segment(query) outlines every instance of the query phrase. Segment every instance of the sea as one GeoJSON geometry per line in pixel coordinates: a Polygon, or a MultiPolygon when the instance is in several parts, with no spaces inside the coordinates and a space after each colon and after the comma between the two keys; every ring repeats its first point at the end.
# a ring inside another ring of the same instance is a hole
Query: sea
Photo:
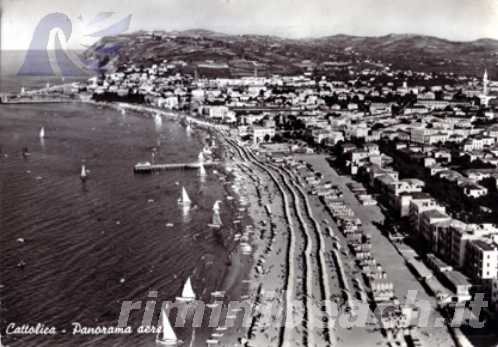
{"type": "MultiPolygon", "coordinates": [[[[237,199],[226,199],[233,194],[230,175],[222,169],[209,168],[207,176],[203,180],[196,170],[166,171],[153,174],[134,174],[133,165],[139,162],[154,160],[161,163],[194,162],[207,141],[208,133],[198,128],[189,133],[179,122],[165,119],[160,123],[139,113],[129,111],[124,114],[112,108],[80,103],[52,104],[0,105],[0,327],[3,345],[16,346],[156,346],[154,333],[142,334],[135,331],[142,323],[144,309],[133,311],[127,324],[133,328],[131,335],[72,335],[74,323],[89,327],[116,327],[123,303],[142,301],[142,307],[158,292],[152,323],[157,326],[161,302],[175,300],[189,276],[198,299],[208,302],[212,291],[226,289],[226,278],[230,268],[229,255],[236,245],[232,236],[243,228],[245,222],[236,225],[231,223],[240,213],[237,199]],[[38,324],[57,329],[56,335],[6,335],[7,327],[38,324]],[[221,201],[222,230],[215,232],[208,227],[212,217],[212,206],[217,199],[221,201]],[[192,200],[192,208],[186,214],[177,204],[183,186],[192,200]],[[88,179],[84,182],[79,178],[82,164],[88,171],[88,179]],[[40,140],[39,133],[42,126],[46,136],[40,140]],[[28,150],[30,156],[22,156],[23,147],[28,150]]],[[[197,340],[193,338],[195,330],[188,327],[174,330],[187,346],[205,345],[208,329],[197,331],[197,340]]]]}

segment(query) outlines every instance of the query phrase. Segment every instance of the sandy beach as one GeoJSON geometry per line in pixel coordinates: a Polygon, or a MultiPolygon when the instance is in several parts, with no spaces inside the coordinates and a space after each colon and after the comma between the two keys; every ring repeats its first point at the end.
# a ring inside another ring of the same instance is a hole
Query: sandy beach
{"type": "MultiPolygon", "coordinates": [[[[355,296],[367,286],[358,269],[348,248],[347,243],[322,202],[316,196],[309,194],[309,189],[299,173],[285,166],[273,163],[262,155],[254,152],[231,139],[226,138],[227,147],[232,147],[230,159],[236,169],[235,173],[245,185],[243,195],[250,199],[249,212],[254,224],[252,266],[246,283],[248,296],[254,307],[272,304],[280,306],[282,310],[258,310],[250,325],[239,328],[237,333],[228,334],[220,341],[225,345],[240,344],[250,346],[322,346],[326,345],[349,346],[360,346],[387,345],[388,341],[379,328],[378,318],[372,313],[368,315],[367,328],[346,325],[331,318],[322,325],[320,317],[335,317],[330,306],[322,305],[322,301],[344,304],[344,297],[355,296]],[[329,227],[343,245],[341,253],[334,250],[331,235],[325,232],[329,227]],[[296,308],[296,301],[303,307],[296,308]],[[314,313],[323,312],[321,316],[314,313]]],[[[324,180],[331,179],[343,191],[345,200],[362,220],[367,231],[372,234],[373,252],[380,263],[385,264],[385,271],[395,284],[396,294],[399,298],[404,298],[408,290],[417,290],[421,298],[430,300],[436,308],[436,300],[428,295],[422,286],[409,271],[404,271],[397,266],[403,259],[392,245],[372,223],[382,221],[383,216],[379,208],[360,206],[346,186],[348,179],[340,176],[330,167],[323,156],[306,156],[297,159],[303,159],[324,175],[324,180]]],[[[414,333],[423,343],[444,346],[454,346],[453,341],[447,329],[426,327],[414,333]]],[[[435,318],[442,318],[435,310],[435,318]]]]}

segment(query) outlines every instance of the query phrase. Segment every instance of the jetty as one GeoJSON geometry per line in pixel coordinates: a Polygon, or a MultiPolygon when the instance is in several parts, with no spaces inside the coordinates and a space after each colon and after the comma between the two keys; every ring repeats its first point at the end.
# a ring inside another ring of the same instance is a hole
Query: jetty
{"type": "MultiPolygon", "coordinates": [[[[199,170],[201,166],[201,162],[185,163],[176,163],[156,164],[152,164],[147,162],[145,163],[138,163],[134,165],[133,169],[135,173],[149,173],[158,171],[175,170],[199,170]]],[[[206,162],[202,163],[203,168],[215,167],[222,164],[221,162],[215,161],[206,162]]]]}
{"type": "Polygon", "coordinates": [[[65,103],[78,101],[78,99],[60,96],[42,96],[44,97],[38,96],[35,97],[31,96],[14,96],[4,93],[0,93],[0,104],[40,104],[61,103],[65,103]]]}

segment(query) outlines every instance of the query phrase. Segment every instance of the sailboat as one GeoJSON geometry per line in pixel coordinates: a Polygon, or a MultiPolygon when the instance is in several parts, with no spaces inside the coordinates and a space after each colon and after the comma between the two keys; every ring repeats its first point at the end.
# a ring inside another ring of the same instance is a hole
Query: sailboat
{"type": "Polygon", "coordinates": [[[220,211],[214,211],[212,219],[212,223],[207,225],[209,226],[207,227],[219,229],[221,227],[222,223],[221,218],[219,212],[220,211]]]}
{"type": "Polygon", "coordinates": [[[80,177],[82,181],[85,181],[87,178],[88,177],[85,165],[82,165],[81,170],[80,177]]]}
{"type": "Polygon", "coordinates": [[[22,152],[22,154],[24,158],[28,158],[31,155],[27,147],[23,147],[22,152]]]}
{"type": "Polygon", "coordinates": [[[186,207],[190,206],[191,202],[191,201],[185,188],[183,186],[182,189],[182,194],[180,198],[178,200],[178,204],[184,206],[182,207],[186,207]]]}
{"type": "Polygon", "coordinates": [[[202,176],[206,176],[206,174],[207,174],[203,164],[202,165],[202,161],[200,164],[199,171],[199,175],[202,176]]]}
{"type": "Polygon", "coordinates": [[[166,311],[162,309],[160,321],[160,325],[161,329],[156,338],[156,342],[162,345],[171,346],[178,346],[181,342],[177,337],[172,327],[166,312],[166,311]]]}
{"type": "Polygon", "coordinates": [[[190,277],[189,277],[184,285],[181,297],[179,297],[175,298],[179,301],[184,302],[188,302],[195,301],[196,298],[195,293],[192,286],[190,277]]]}
{"type": "Polygon", "coordinates": [[[44,127],[41,127],[39,134],[39,138],[42,139],[45,137],[45,131],[44,127]]]}
{"type": "Polygon", "coordinates": [[[200,152],[198,156],[198,161],[201,163],[205,162],[204,161],[204,156],[203,152],[200,152]]]}
{"type": "Polygon", "coordinates": [[[191,132],[192,131],[192,127],[191,127],[190,123],[187,123],[186,130],[187,132],[191,132]]]}

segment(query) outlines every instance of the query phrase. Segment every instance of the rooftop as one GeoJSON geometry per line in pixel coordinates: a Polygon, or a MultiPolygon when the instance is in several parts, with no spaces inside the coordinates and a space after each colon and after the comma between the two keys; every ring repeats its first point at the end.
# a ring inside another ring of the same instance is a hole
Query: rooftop
{"type": "Polygon", "coordinates": [[[472,243],[473,245],[483,250],[484,251],[491,251],[496,250],[496,247],[482,240],[476,240],[472,241],[472,243]]]}
{"type": "Polygon", "coordinates": [[[471,284],[468,280],[466,276],[465,276],[461,273],[457,271],[449,271],[444,273],[444,276],[452,283],[456,286],[461,286],[459,285],[467,286],[471,286],[471,284]]]}

